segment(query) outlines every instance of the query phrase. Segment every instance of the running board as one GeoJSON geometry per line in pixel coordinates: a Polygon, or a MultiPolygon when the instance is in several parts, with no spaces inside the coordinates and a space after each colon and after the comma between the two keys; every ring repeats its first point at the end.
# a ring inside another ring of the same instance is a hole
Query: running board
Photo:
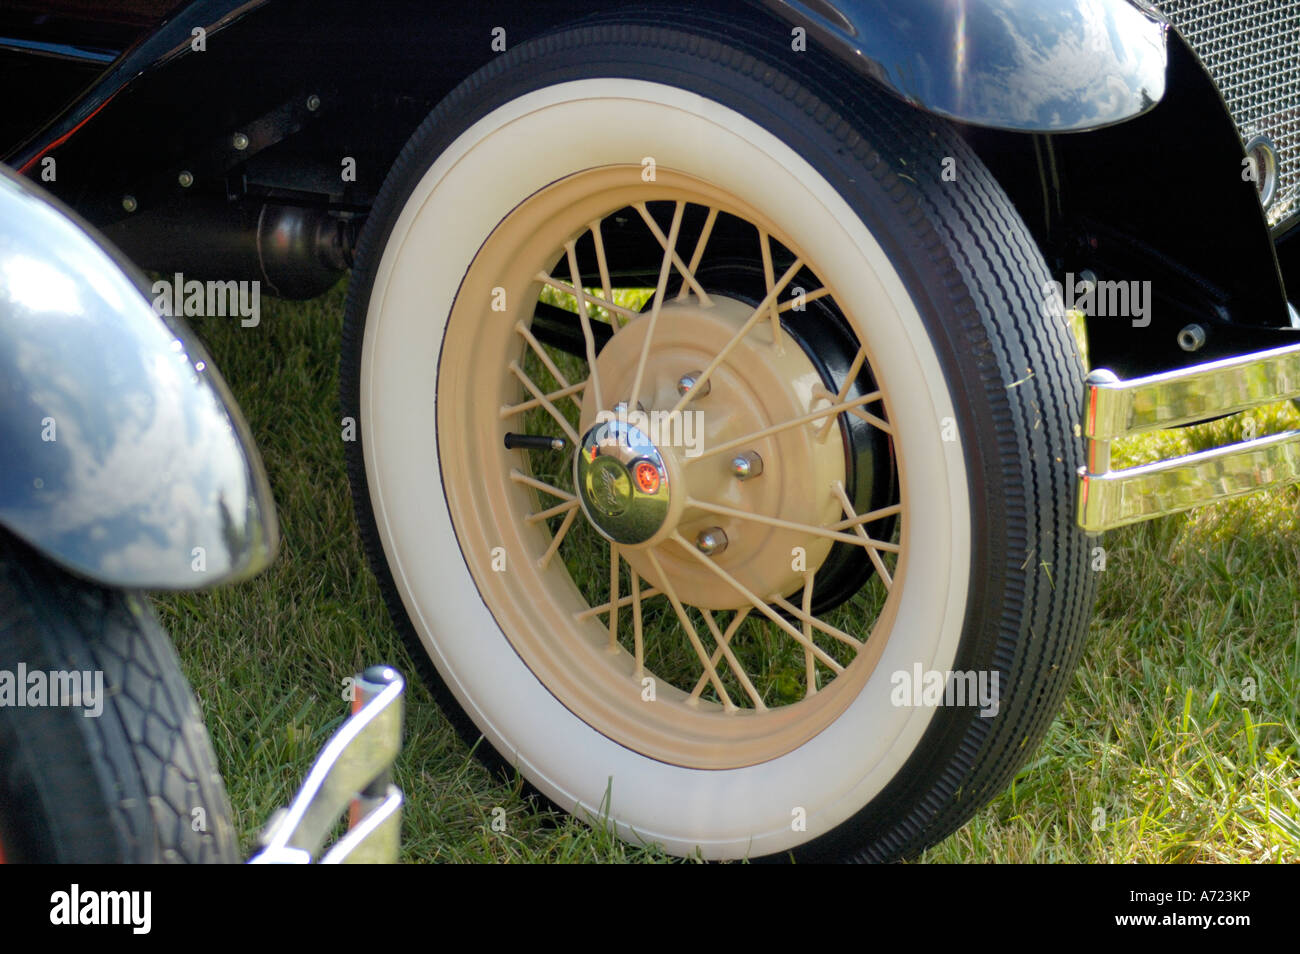
{"type": "Polygon", "coordinates": [[[1098,532],[1300,480],[1300,430],[1239,442],[1201,452],[1121,470],[1110,469],[1110,445],[1113,440],[1155,430],[1200,422],[1300,396],[1300,345],[1291,345],[1121,382],[1107,369],[1096,369],[1088,376],[1083,435],[1087,441],[1088,464],[1079,471],[1078,523],[1085,531],[1098,532]]]}

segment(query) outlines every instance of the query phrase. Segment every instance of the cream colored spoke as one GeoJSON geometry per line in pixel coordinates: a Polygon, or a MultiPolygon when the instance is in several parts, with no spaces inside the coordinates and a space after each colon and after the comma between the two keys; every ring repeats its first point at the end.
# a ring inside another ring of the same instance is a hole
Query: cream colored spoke
{"type": "Polygon", "coordinates": [[[589,373],[589,379],[593,391],[596,407],[603,409],[604,405],[599,376],[594,335],[591,328],[587,304],[588,300],[577,265],[576,254],[576,243],[571,240],[564,245],[577,305],[578,315],[584,336],[589,373]]]}
{"type": "Polygon", "coordinates": [[[519,366],[517,362],[512,360],[509,365],[509,369],[557,423],[577,448],[581,444],[581,440],[566,418],[561,414],[552,401],[547,398],[524,371],[519,366]]]}
{"type": "Polygon", "coordinates": [[[640,578],[635,568],[630,568],[631,580],[631,600],[633,608],[634,646],[634,678],[639,682],[643,677],[644,667],[642,603],[642,594],[640,588],[640,578]]]}
{"type": "Polygon", "coordinates": [[[775,280],[769,237],[766,232],[760,231],[759,235],[760,239],[761,259],[769,301],[768,310],[770,315],[773,346],[779,349],[781,344],[780,312],[778,307],[777,296],[772,296],[775,280]]]}
{"type": "Polygon", "coordinates": [[[881,519],[902,513],[902,504],[896,504],[875,510],[833,523],[827,529],[841,530],[874,522],[881,519]]]}
{"type": "Polygon", "coordinates": [[[804,638],[803,634],[775,612],[765,601],[761,599],[710,558],[700,552],[678,532],[674,531],[672,539],[691,555],[706,566],[710,571],[728,583],[755,608],[801,645],[812,650],[815,656],[836,673],[843,672],[843,667],[823,650],[804,638]]]}
{"type": "MultiPolygon", "coordinates": [[[[606,602],[572,614],[576,621],[583,621],[610,611],[610,602],[606,602]]],[[[653,587],[640,591],[640,600],[649,599],[662,594],[660,590],[653,587]]],[[[630,596],[619,598],[616,605],[620,608],[632,605],[634,599],[630,596]]]]}
{"type": "MultiPolygon", "coordinates": [[[[838,393],[834,395],[833,403],[842,403],[846,398],[865,360],[866,354],[864,349],[860,348],[846,375],[838,393]]],[[[832,418],[827,420],[818,434],[818,440],[824,442],[833,426],[836,419],[832,418]]],[[[822,388],[821,392],[829,396],[830,392],[822,388]]]]}
{"type": "Polygon", "coordinates": [[[601,224],[600,220],[596,220],[588,224],[593,236],[598,268],[605,305],[613,304],[613,295],[611,279],[607,263],[606,252],[600,228],[601,224]]]}
{"type": "MultiPolygon", "coordinates": [[[[893,430],[888,421],[860,407],[855,407],[846,412],[892,436],[893,430]]],[[[814,387],[813,392],[813,400],[827,400],[832,403],[842,402],[849,392],[849,388],[853,381],[853,376],[845,377],[844,386],[840,386],[840,394],[834,394],[821,385],[814,387]]],[[[831,425],[836,423],[832,417],[822,428],[818,434],[818,441],[823,441],[831,430],[831,425]]],[[[858,351],[858,357],[862,357],[864,352],[858,351]]],[[[879,394],[879,391],[872,391],[872,394],[879,394]]]]}
{"type": "MultiPolygon", "coordinates": [[[[551,375],[561,387],[562,396],[572,396],[584,388],[586,381],[575,386],[570,384],[566,377],[559,369],[534,336],[529,328],[521,322],[517,322],[516,331],[523,337],[551,375]]],[[[581,407],[581,401],[573,396],[574,401],[581,407]]]]}
{"type": "Polygon", "coordinates": [[[723,686],[716,669],[704,647],[694,626],[677,596],[653,551],[648,549],[646,553],[655,571],[663,582],[663,589],[688,636],[726,711],[735,711],[737,708],[723,686]]]}
{"type": "MultiPolygon", "coordinates": [[[[720,210],[715,207],[710,207],[706,220],[699,237],[689,265],[689,271],[693,275],[700,265],[706,247],[720,210]]],[[[684,282],[677,296],[678,302],[686,299],[688,291],[688,284],[684,282]]]]}
{"type": "Polygon", "coordinates": [[[516,323],[515,328],[516,332],[522,336],[558,383],[563,388],[569,387],[570,383],[565,376],[558,368],[525,324],[521,321],[516,323]]]}
{"type": "Polygon", "coordinates": [[[569,511],[562,522],[543,556],[539,559],[537,564],[539,569],[545,570],[571,527],[578,512],[576,508],[569,511]]]}
{"type": "MultiPolygon", "coordinates": [[[[852,648],[856,651],[860,651],[866,645],[861,641],[811,614],[810,604],[805,605],[802,609],[778,594],[774,594],[768,602],[779,606],[806,625],[823,633],[852,648]]],[[[805,597],[809,591],[805,586],[805,597]]]]}
{"type": "Polygon", "coordinates": [[[510,478],[513,482],[525,485],[563,500],[577,502],[575,495],[550,484],[527,475],[516,469],[511,469],[510,478]]]}
{"type": "MultiPolygon", "coordinates": [[[[563,293],[568,294],[577,299],[577,294],[574,286],[560,279],[555,278],[544,271],[540,271],[535,275],[535,280],[550,286],[563,293]]],[[[615,303],[601,301],[600,305],[612,313],[631,320],[641,317],[640,313],[615,303]]]]}
{"type": "MultiPolygon", "coordinates": [[[[683,291],[688,284],[694,290],[702,305],[711,307],[712,301],[694,276],[694,267],[688,267],[677,252],[675,239],[671,241],[664,234],[648,211],[646,204],[637,202],[634,206],[656,239],[671,257],[671,261],[684,279],[683,291]]],[[[684,203],[678,203],[678,208],[684,211],[684,203]]]]}
{"type": "MultiPolygon", "coordinates": [[[[802,613],[803,633],[811,644],[813,638],[811,604],[815,571],[805,571],[802,605],[802,613]]],[[[806,684],[805,699],[818,691],[815,659],[810,650],[805,647],[805,664],[806,684]]]]}
{"type": "MultiPolygon", "coordinates": [[[[723,644],[729,646],[731,640],[743,622],[748,616],[750,609],[746,607],[737,611],[725,632],[721,634],[718,644],[710,658],[715,667],[723,657],[723,644]]],[[[702,673],[690,695],[693,698],[698,697],[707,683],[707,675],[702,673]]],[[[754,700],[756,708],[764,710],[767,708],[760,698],[754,700]]],[[[715,632],[715,639],[719,638],[715,632]]]]}
{"type": "Polygon", "coordinates": [[[629,407],[635,408],[639,398],[646,364],[663,303],[668,279],[672,264],[673,252],[680,230],[681,223],[685,208],[685,202],[677,202],[668,238],[664,244],[666,248],[662,261],[653,304],[638,361],[628,402],[629,407]]]}
{"type": "MultiPolygon", "coordinates": [[[[860,523],[854,523],[853,527],[866,547],[868,555],[871,560],[887,591],[892,587],[892,576],[876,550],[887,548],[884,544],[871,538],[860,523]]],[[[832,483],[832,489],[838,498],[846,515],[852,519],[857,516],[842,483],[838,480],[832,483]]],[[[896,553],[901,551],[897,545],[889,544],[888,548],[896,553]]]]}
{"type": "Polygon", "coordinates": [[[817,536],[857,546],[862,542],[859,537],[849,533],[832,530],[826,527],[792,521],[699,500],[695,498],[687,498],[686,507],[694,507],[707,512],[740,520],[762,524],[813,536],[817,536]]]}
{"type": "MultiPolygon", "coordinates": [[[[830,294],[830,289],[824,287],[810,292],[805,293],[802,297],[802,301],[805,305],[826,296],[830,294]]],[[[796,298],[795,298],[781,304],[778,309],[781,314],[792,309],[799,303],[800,299],[796,298]]]]}
{"type": "Polygon", "coordinates": [[[696,380],[694,385],[676,402],[670,413],[680,412],[694,397],[731,352],[763,317],[771,304],[802,266],[802,260],[797,259],[756,308],[744,324],[710,362],[696,380]]]}
{"type": "MultiPolygon", "coordinates": [[[[565,397],[571,397],[581,408],[581,402],[576,396],[586,388],[586,381],[566,387],[554,392],[544,395],[545,399],[554,402],[565,397]]],[[[519,404],[501,407],[500,417],[504,419],[535,408],[542,406],[542,401],[534,398],[519,404]]]]}
{"type": "Polygon", "coordinates": [[[711,446],[694,456],[685,458],[684,464],[688,466],[718,454],[726,453],[737,448],[748,447],[758,440],[804,424],[819,420],[828,415],[833,416],[860,405],[879,399],[881,393],[877,391],[848,401],[812,411],[780,423],[772,425],[717,445],[711,446]]]}
{"type": "Polygon", "coordinates": [[[525,519],[526,523],[533,524],[544,520],[570,511],[579,507],[579,502],[575,499],[571,499],[548,509],[528,515],[525,519]]]}
{"type": "Polygon", "coordinates": [[[870,424],[888,434],[893,435],[893,430],[890,424],[882,419],[860,408],[853,408],[847,412],[870,424]]]}
{"type": "Polygon", "coordinates": [[[609,626],[609,635],[608,648],[612,650],[618,648],[618,625],[619,617],[618,606],[620,557],[618,544],[612,541],[609,545],[610,555],[610,602],[613,604],[608,616],[609,626]]]}
{"type": "Polygon", "coordinates": [[[716,647],[714,655],[711,659],[716,667],[717,657],[719,651],[726,659],[728,664],[758,711],[766,708],[760,696],[729,646],[729,641],[734,631],[729,629],[728,633],[724,635],[719,629],[710,610],[699,608],[708,628],[716,643],[716,647]]]}

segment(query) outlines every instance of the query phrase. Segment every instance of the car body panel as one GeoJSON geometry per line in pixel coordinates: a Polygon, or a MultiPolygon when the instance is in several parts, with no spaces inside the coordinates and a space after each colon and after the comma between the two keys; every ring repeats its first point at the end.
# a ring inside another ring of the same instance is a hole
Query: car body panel
{"type": "MultiPolygon", "coordinates": [[[[22,146],[0,143],[0,154],[25,171],[76,136],[104,155],[130,159],[131,144],[117,133],[143,118],[182,131],[188,126],[179,116],[201,114],[214,98],[239,101],[242,85],[278,84],[268,75],[281,71],[290,47],[298,77],[321,86],[333,76],[371,72],[375,56],[389,60],[378,73],[394,92],[422,92],[444,73],[460,79],[492,57],[492,30],[503,29],[510,43],[610,7],[592,2],[541,0],[523,7],[502,2],[438,5],[396,2],[359,9],[342,0],[194,0],[161,15],[166,3],[135,2],[132,17],[100,15],[68,0],[48,5],[63,14],[61,33],[33,20],[30,0],[0,19],[0,48],[17,43],[107,42],[135,23],[138,37],[86,92],[22,146]],[[196,28],[204,29],[203,50],[191,45],[196,28]],[[199,75],[193,68],[205,60],[210,69],[199,75]]],[[[819,45],[860,74],[920,108],[967,123],[1007,129],[1062,132],[1095,128],[1132,118],[1151,108],[1165,92],[1164,22],[1126,0],[908,0],[711,0],[692,9],[752,19],[761,10],[791,31],[806,29],[810,50],[819,45]]]]}

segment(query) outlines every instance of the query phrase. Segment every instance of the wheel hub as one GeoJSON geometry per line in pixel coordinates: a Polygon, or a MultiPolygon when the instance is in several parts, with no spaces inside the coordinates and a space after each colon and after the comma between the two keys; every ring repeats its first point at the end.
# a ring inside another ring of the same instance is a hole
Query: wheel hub
{"type": "Polygon", "coordinates": [[[640,394],[630,398],[649,325],[647,314],[619,329],[596,358],[603,401],[614,409],[599,409],[593,387],[585,392],[581,419],[587,427],[575,463],[575,483],[582,512],[600,534],[625,547],[624,557],[651,585],[662,587],[663,574],[684,603],[719,610],[749,606],[747,598],[702,569],[696,556],[684,550],[681,541],[709,556],[753,593],[765,599],[797,591],[825,559],[832,545],[827,538],[719,512],[718,507],[794,524],[822,526],[840,517],[828,488],[845,478],[844,450],[837,431],[827,432],[821,420],[783,429],[720,452],[712,451],[826,405],[818,395],[823,380],[800,346],[784,332],[774,342],[766,315],[744,335],[684,408],[672,413],[682,395],[681,382],[694,379],[733,339],[754,313],[754,305],[715,295],[707,306],[690,297],[663,305],[645,361],[640,394]]]}

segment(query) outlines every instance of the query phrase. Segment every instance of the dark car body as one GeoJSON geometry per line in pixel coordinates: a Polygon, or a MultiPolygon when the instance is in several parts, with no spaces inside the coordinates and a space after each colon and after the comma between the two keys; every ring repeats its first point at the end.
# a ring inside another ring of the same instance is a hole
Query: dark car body
{"type": "MultiPolygon", "coordinates": [[[[13,96],[0,126],[0,156],[78,210],[146,268],[258,278],[284,297],[310,297],[329,286],[350,262],[352,238],[403,142],[441,96],[508,44],[601,12],[607,5],[577,2],[450,4],[395,2],[370,5],[292,0],[132,0],[105,10],[77,0],[21,0],[0,13],[0,65],[13,96]]],[[[1154,313],[1159,334],[1133,338],[1103,322],[1089,327],[1093,360],[1129,377],[1290,342],[1293,337],[1279,265],[1295,269],[1294,218],[1267,223],[1251,182],[1242,180],[1243,136],[1203,63],[1153,6],[1128,0],[1035,0],[1031,3],[859,0],[715,2],[678,11],[724,32],[731,27],[780,31],[841,62],[863,83],[880,85],[918,107],[958,121],[1034,230],[1050,266],[1061,273],[1103,266],[1109,277],[1170,275],[1154,313]],[[1194,356],[1177,347],[1176,333],[1193,319],[1207,329],[1207,342],[1194,356]]],[[[1296,199],[1295,116],[1265,112],[1251,119],[1283,143],[1282,202],[1296,199]]],[[[1295,92],[1280,77],[1273,92],[1293,113],[1295,92]]],[[[1274,31],[1252,41],[1262,50],[1287,42],[1274,31]]]]}

